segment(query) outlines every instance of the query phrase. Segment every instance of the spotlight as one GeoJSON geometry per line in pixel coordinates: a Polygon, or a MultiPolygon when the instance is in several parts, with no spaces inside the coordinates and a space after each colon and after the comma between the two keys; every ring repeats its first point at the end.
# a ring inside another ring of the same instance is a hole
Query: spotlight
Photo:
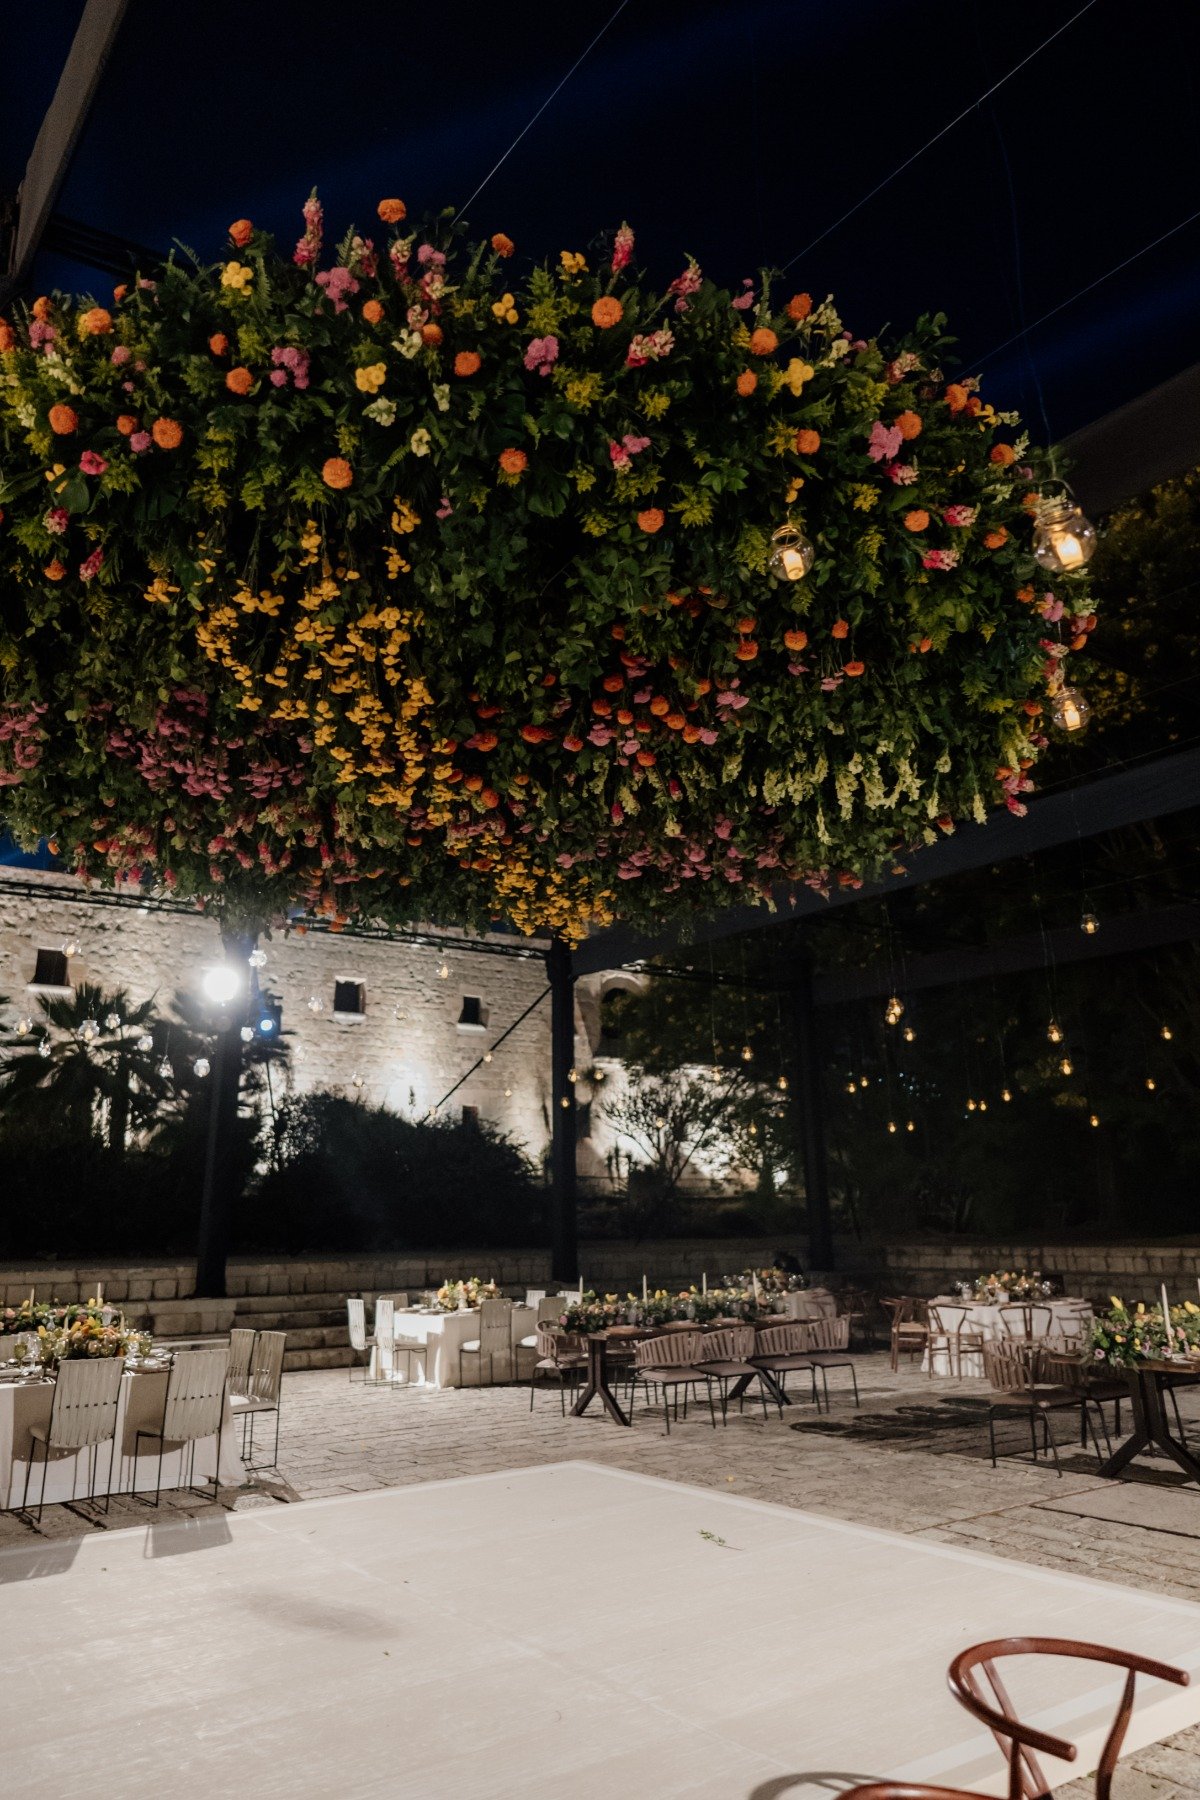
{"type": "Polygon", "coordinates": [[[243,981],[242,974],[236,965],[230,962],[210,966],[203,972],[202,987],[205,996],[212,1004],[225,1005],[233,1001],[242,989],[243,981]]]}

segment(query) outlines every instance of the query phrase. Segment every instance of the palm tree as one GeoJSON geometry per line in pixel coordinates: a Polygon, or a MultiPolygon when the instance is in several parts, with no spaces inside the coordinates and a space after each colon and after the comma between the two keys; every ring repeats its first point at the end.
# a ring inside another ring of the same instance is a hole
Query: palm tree
{"type": "Polygon", "coordinates": [[[106,991],[96,983],[81,982],[70,996],[39,996],[40,1019],[24,1022],[6,1034],[7,1057],[0,1071],[0,1108],[8,1109],[36,1099],[90,1132],[102,1118],[110,1152],[123,1156],[131,1132],[147,1129],[172,1086],[168,1065],[165,1073],[162,1060],[163,1029],[155,1013],[153,998],[135,1005],[124,988],[106,991]]]}

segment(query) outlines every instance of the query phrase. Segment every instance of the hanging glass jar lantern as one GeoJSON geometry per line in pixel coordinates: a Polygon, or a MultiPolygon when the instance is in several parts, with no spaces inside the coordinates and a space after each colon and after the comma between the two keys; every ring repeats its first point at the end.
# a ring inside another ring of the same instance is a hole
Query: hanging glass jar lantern
{"type": "Polygon", "coordinates": [[[1064,1076],[1071,1076],[1073,1073],[1073,1063],[1069,1056],[1064,1056],[1061,1060],[1059,1065],[1061,1072],[1064,1076]]]}
{"type": "Polygon", "coordinates": [[[1052,1018],[1048,1025],[1047,1034],[1048,1040],[1052,1043],[1057,1044],[1063,1042],[1063,1031],[1057,1020],[1052,1018]]]}
{"type": "Polygon", "coordinates": [[[810,571],[815,559],[814,547],[797,526],[789,522],[772,532],[772,551],[769,562],[770,572],[778,579],[793,582],[803,579],[810,571]]]}
{"type": "Polygon", "coordinates": [[[196,1076],[201,1079],[207,1077],[210,1071],[210,1061],[205,1057],[198,1057],[193,1064],[193,1069],[196,1076]]]}
{"type": "Polygon", "coordinates": [[[39,1043],[38,1048],[38,1053],[41,1058],[48,1059],[52,1056],[52,1047],[48,1037],[43,1037],[39,1043]]]}
{"type": "Polygon", "coordinates": [[[1035,516],[1032,552],[1039,565],[1053,575],[1071,574],[1081,571],[1095,551],[1097,540],[1095,527],[1079,507],[1069,489],[1064,486],[1060,492],[1041,501],[1035,516]]]}
{"type": "Polygon", "coordinates": [[[904,1041],[911,1043],[915,1041],[916,1034],[913,1027],[910,1025],[905,1027],[902,1033],[904,1041]]]}
{"type": "Polygon", "coordinates": [[[1090,718],[1090,705],[1078,689],[1065,685],[1056,691],[1051,698],[1051,720],[1055,727],[1069,733],[1084,729],[1090,718]]]}
{"type": "Polygon", "coordinates": [[[1100,922],[1097,915],[1092,912],[1088,911],[1081,916],[1080,927],[1084,934],[1089,936],[1097,934],[1100,928],[1100,922]]]}

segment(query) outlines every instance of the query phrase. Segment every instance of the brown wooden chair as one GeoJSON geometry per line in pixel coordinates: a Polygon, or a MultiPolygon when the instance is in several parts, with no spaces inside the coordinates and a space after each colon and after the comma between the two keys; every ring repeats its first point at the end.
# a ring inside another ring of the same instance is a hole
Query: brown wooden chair
{"type": "MultiPolygon", "coordinates": [[[[1095,1768],[1095,1800],[1111,1800],[1113,1774],[1133,1709],[1137,1673],[1186,1687],[1191,1679],[1185,1671],[1127,1651],[1066,1639],[1028,1637],[991,1640],[964,1650],[952,1662],[947,1675],[951,1692],[974,1718],[991,1730],[1009,1765],[1008,1800],[1051,1800],[1052,1790],[1034,1754],[1035,1750],[1071,1763],[1077,1758],[1077,1746],[1018,1720],[995,1664],[1000,1658],[1019,1654],[1068,1657],[1125,1669],[1127,1673],[1118,1709],[1095,1768]]],[[[919,1795],[923,1790],[905,1790],[902,1785],[892,1791],[891,1800],[903,1800],[906,1792],[919,1795]]]]}
{"type": "Polygon", "coordinates": [[[530,1411],[533,1411],[535,1388],[539,1375],[557,1378],[560,1390],[560,1410],[565,1418],[565,1396],[568,1385],[574,1391],[582,1372],[587,1367],[587,1354],[583,1336],[554,1329],[549,1322],[538,1322],[535,1332],[535,1346],[537,1358],[530,1374],[530,1411]]]}
{"type": "Polygon", "coordinates": [[[892,1371],[897,1372],[901,1353],[922,1356],[928,1347],[928,1302],[916,1297],[907,1297],[883,1298],[880,1303],[891,1316],[890,1341],[892,1371]]]}
{"type": "Polygon", "coordinates": [[[1052,1333],[1054,1319],[1053,1309],[1044,1303],[1010,1302],[1001,1305],[998,1309],[998,1318],[1002,1333],[1011,1337],[1031,1341],[1044,1339],[1052,1333]]]}
{"type": "Polygon", "coordinates": [[[1024,1416],[1028,1420],[1034,1462],[1038,1460],[1037,1425],[1040,1420],[1046,1449],[1051,1453],[1057,1475],[1062,1476],[1057,1445],[1048,1423],[1051,1412],[1077,1412],[1082,1444],[1088,1443],[1087,1398],[1081,1387],[1040,1381],[1041,1355],[1036,1345],[1015,1338],[985,1341],[982,1351],[985,1373],[993,1389],[988,1406],[989,1442],[993,1469],[997,1466],[995,1423],[998,1417],[1024,1416]]]}
{"type": "Polygon", "coordinates": [[[940,1356],[945,1355],[947,1374],[960,1379],[963,1373],[962,1360],[964,1354],[981,1355],[985,1336],[981,1329],[971,1323],[972,1312],[964,1305],[945,1302],[931,1303],[928,1308],[928,1373],[931,1380],[937,1371],[935,1366],[940,1356]]]}

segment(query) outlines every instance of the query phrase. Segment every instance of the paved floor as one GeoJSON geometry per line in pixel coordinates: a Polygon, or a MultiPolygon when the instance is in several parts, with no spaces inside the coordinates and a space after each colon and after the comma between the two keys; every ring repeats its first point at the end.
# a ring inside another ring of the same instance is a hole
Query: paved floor
{"type": "MultiPolygon", "coordinates": [[[[978,1382],[930,1381],[911,1369],[892,1376],[883,1356],[859,1358],[862,1407],[857,1413],[835,1374],[832,1412],[818,1419],[807,1404],[782,1420],[750,1409],[713,1431],[705,1409],[665,1432],[661,1417],[640,1416],[628,1432],[601,1415],[563,1420],[555,1390],[539,1390],[531,1416],[528,1387],[440,1392],[367,1390],[338,1370],[286,1376],[278,1473],[221,1500],[238,1510],[581,1457],[654,1475],[707,1485],[844,1519],[1200,1601],[1200,1493],[1183,1487],[1159,1464],[1137,1464],[1138,1481],[1120,1485],[1097,1480],[1092,1456],[1064,1443],[1062,1476],[1016,1456],[990,1469],[978,1382]],[[1121,1518],[1088,1516],[1090,1509],[1113,1512],[1113,1495],[1121,1495],[1121,1518]]],[[[1136,1754],[1123,1768],[1116,1800],[1193,1800],[1200,1792],[1200,1727],[1136,1754]]],[[[41,1532],[46,1545],[82,1532],[145,1522],[141,1504],[121,1498],[94,1523],[83,1508],[47,1508],[41,1532]]],[[[34,1542],[30,1527],[13,1515],[0,1515],[0,1546],[34,1542]]],[[[1185,1399],[1185,1419],[1200,1436],[1200,1394],[1185,1399]]],[[[177,1496],[171,1509],[203,1518],[205,1502],[177,1496]]],[[[1059,1791],[1066,1800],[1091,1791],[1081,1781],[1059,1791]]],[[[1021,1432],[1013,1427],[1009,1447],[1021,1449],[1021,1432]]]]}

